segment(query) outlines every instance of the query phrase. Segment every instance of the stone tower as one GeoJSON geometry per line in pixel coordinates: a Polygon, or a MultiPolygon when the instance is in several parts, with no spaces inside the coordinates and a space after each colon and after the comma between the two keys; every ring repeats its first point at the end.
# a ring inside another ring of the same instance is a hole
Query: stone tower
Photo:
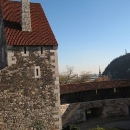
{"type": "Polygon", "coordinates": [[[15,1],[5,0],[2,2],[0,2],[0,36],[1,36],[0,43],[0,54],[1,58],[0,65],[0,116],[0,128],[3,130],[17,129],[20,130],[29,130],[34,129],[39,125],[43,128],[49,130],[60,130],[62,129],[60,109],[60,98],[59,83],[58,60],[58,53],[57,55],[58,44],[49,24],[46,17],[44,12],[40,4],[35,3],[31,3],[27,0],[22,0],[21,2],[15,1]]]}

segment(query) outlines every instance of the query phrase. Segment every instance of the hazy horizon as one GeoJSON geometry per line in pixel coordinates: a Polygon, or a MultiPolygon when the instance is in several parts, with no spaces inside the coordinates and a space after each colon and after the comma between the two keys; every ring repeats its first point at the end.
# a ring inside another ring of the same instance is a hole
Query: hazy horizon
{"type": "Polygon", "coordinates": [[[70,66],[74,66],[74,72],[79,73],[85,71],[98,74],[99,65],[102,73],[107,65],[115,58],[125,54],[125,48],[129,54],[130,32],[130,1],[128,0],[79,0],[56,0],[58,1],[50,0],[30,0],[33,2],[41,3],[42,6],[47,17],[53,32],[58,42],[59,46],[58,50],[59,64],[59,68],[60,72],[65,71],[67,65],[70,66]]]}

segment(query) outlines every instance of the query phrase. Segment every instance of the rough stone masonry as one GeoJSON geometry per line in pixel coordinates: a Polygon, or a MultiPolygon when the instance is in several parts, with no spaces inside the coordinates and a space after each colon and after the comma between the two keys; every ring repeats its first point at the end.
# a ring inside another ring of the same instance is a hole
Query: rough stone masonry
{"type": "Polygon", "coordinates": [[[11,59],[16,61],[16,64],[11,64],[10,62],[10,66],[6,67],[0,71],[0,129],[3,130],[17,130],[15,129],[24,130],[30,130],[35,128],[36,124],[43,126],[45,130],[59,130],[61,126],[60,125],[61,119],[60,121],[59,102],[60,104],[59,95],[58,77],[57,66],[56,51],[54,47],[45,47],[42,55],[40,54],[39,47],[29,46],[27,55],[24,58],[22,51],[23,47],[16,46],[14,47],[8,47],[8,55],[11,50],[15,54],[8,57],[13,57],[13,59],[11,59]],[[35,78],[35,66],[39,66],[41,75],[40,78],[35,78]],[[41,122],[38,124],[37,123],[37,121],[41,122]]]}
{"type": "MultiPolygon", "coordinates": [[[[61,122],[60,105],[59,81],[58,64],[57,45],[37,45],[37,42],[34,46],[29,43],[25,45],[15,45],[14,43],[8,44],[8,40],[9,41],[12,34],[7,36],[7,29],[12,31],[16,31],[18,36],[23,31],[13,28],[10,29],[10,25],[6,26],[6,30],[3,21],[10,22],[9,20],[5,20],[8,16],[3,18],[1,9],[0,12],[0,68],[0,130],[35,130],[38,128],[42,128],[46,130],[61,130],[62,128],[61,122]]],[[[6,0],[8,4],[4,3],[1,7],[4,8],[4,4],[8,7],[7,11],[15,5],[10,2],[15,2],[6,0]]],[[[25,34],[31,35],[31,33],[37,29],[30,31],[30,24],[29,28],[26,33],[24,29],[24,35],[25,34]]],[[[28,0],[22,0],[23,4],[28,3],[28,0]]],[[[14,4],[18,7],[19,1],[14,4]]],[[[12,20],[14,20],[13,15],[11,15],[12,20]]],[[[15,21],[12,23],[18,25],[15,21]]],[[[40,7],[37,3],[36,6],[40,7]]],[[[34,8],[35,4],[32,5],[34,8]]],[[[27,12],[29,12],[28,10],[27,8],[27,12]]],[[[51,34],[51,38],[53,37],[51,34]]],[[[47,34],[46,32],[43,33],[47,34]]],[[[25,11],[26,13],[26,8],[25,11]]],[[[24,37],[23,40],[24,42],[24,37]]]]}

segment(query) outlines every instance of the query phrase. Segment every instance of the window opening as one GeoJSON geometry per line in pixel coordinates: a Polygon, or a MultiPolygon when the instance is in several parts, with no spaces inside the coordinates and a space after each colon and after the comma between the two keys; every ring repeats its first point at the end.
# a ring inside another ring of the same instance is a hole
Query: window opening
{"type": "Polygon", "coordinates": [[[41,54],[43,54],[43,47],[41,47],[41,54]]]}
{"type": "Polygon", "coordinates": [[[36,69],[36,76],[39,76],[38,69],[36,69]]]}
{"type": "Polygon", "coordinates": [[[114,88],[114,92],[116,92],[116,88],[114,88]]]}
{"type": "Polygon", "coordinates": [[[26,47],[24,47],[24,54],[26,54],[26,47]]]}
{"type": "Polygon", "coordinates": [[[98,93],[96,88],[96,95],[98,93]]]}
{"type": "Polygon", "coordinates": [[[103,107],[98,107],[100,108],[92,108],[85,111],[86,115],[86,120],[97,118],[101,118],[102,116],[103,111],[103,107]]]}
{"type": "Polygon", "coordinates": [[[87,109],[87,114],[91,114],[91,109],[89,109],[88,111],[87,109]]]}
{"type": "Polygon", "coordinates": [[[40,66],[35,66],[35,71],[34,69],[35,77],[36,78],[40,78],[41,75],[40,70],[40,66]]]}

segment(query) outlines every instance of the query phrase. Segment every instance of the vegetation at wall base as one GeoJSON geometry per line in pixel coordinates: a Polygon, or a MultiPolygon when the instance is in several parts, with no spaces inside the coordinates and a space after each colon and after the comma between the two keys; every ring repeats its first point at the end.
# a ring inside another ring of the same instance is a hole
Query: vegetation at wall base
{"type": "Polygon", "coordinates": [[[35,130],[44,130],[44,125],[42,121],[37,119],[38,118],[36,118],[30,127],[34,129],[35,130]]]}
{"type": "Polygon", "coordinates": [[[120,130],[122,129],[114,128],[104,128],[97,126],[97,128],[89,129],[90,130],[120,130]]]}
{"type": "Polygon", "coordinates": [[[64,128],[62,129],[64,130],[81,130],[73,124],[69,124],[64,128]]]}

